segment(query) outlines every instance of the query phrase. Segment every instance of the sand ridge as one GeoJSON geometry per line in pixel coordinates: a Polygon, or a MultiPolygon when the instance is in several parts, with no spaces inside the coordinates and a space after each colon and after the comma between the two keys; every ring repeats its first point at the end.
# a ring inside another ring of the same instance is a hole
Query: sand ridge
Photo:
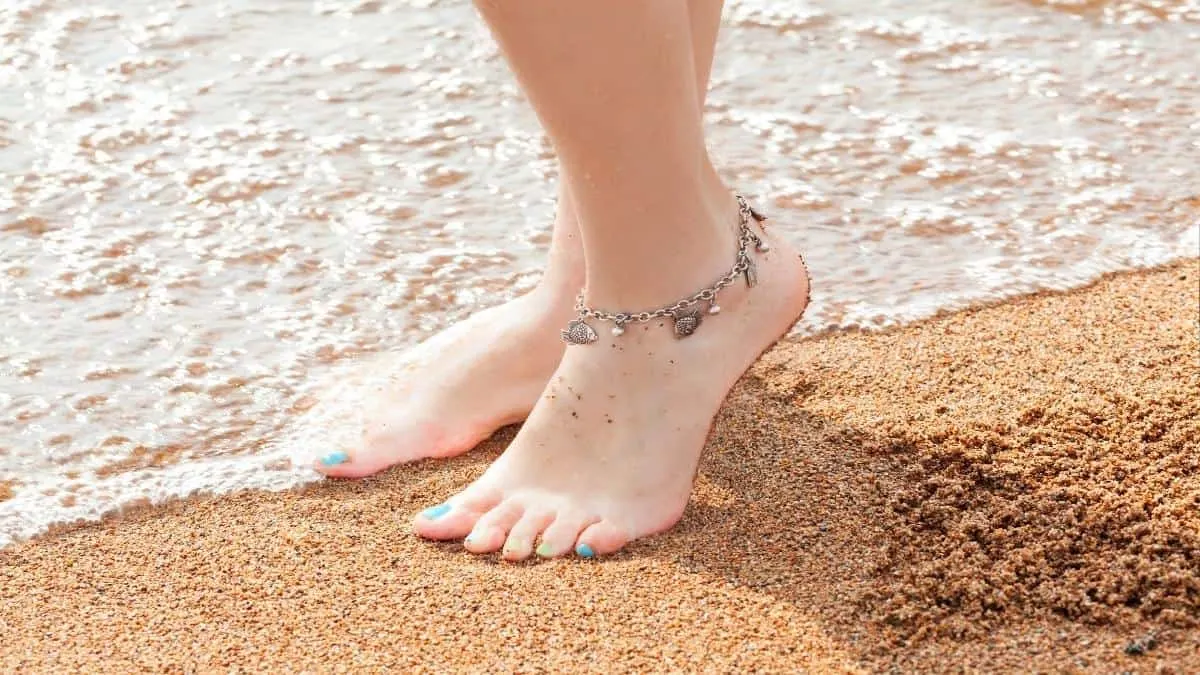
{"type": "Polygon", "coordinates": [[[465,554],[456,545],[421,542],[407,531],[408,516],[478,475],[511,437],[510,429],[464,458],[406,466],[367,481],[322,484],[296,493],[252,493],[184,501],[61,532],[0,551],[0,670],[24,672],[108,668],[123,671],[289,670],[526,672],[677,671],[847,672],[920,671],[1194,672],[1200,669],[1199,448],[1200,435],[1200,259],[1157,270],[1111,276],[1091,287],[1064,294],[1042,294],[942,317],[882,334],[841,334],[777,346],[736,388],[714,427],[690,507],[678,528],[600,563],[572,559],[513,565],[465,554]]]}
{"type": "Polygon", "coordinates": [[[1152,618],[1183,629],[1200,627],[1200,344],[1196,335],[1200,282],[1193,266],[1184,265],[1153,288],[1134,275],[1104,282],[1109,293],[1086,302],[1059,303],[1033,298],[926,323],[915,330],[831,340],[820,349],[793,344],[770,355],[759,368],[768,388],[792,399],[804,411],[851,428],[858,442],[889,459],[888,509],[901,523],[890,535],[876,573],[892,580],[869,593],[877,618],[920,633],[933,629],[954,634],[982,634],[1011,613],[1038,608],[1093,624],[1152,618]]]}

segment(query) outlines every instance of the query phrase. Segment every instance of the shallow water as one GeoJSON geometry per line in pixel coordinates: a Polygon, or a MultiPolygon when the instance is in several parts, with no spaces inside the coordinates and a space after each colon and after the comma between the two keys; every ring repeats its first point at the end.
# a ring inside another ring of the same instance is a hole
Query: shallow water
{"type": "MultiPolygon", "coordinates": [[[[195,492],[292,485],[315,476],[294,463],[352,435],[362,379],[340,375],[365,357],[402,348],[462,316],[532,286],[549,236],[555,164],[545,139],[468,3],[444,1],[189,2],[8,0],[0,11],[0,487],[0,544],[37,533],[51,523],[96,516],[123,505],[195,492]],[[341,409],[306,415],[314,390],[339,381],[341,409]]],[[[710,141],[730,182],[758,198],[808,255],[816,283],[813,306],[797,333],[890,326],[936,312],[1043,288],[1069,288],[1111,270],[1159,264],[1200,250],[1200,2],[917,0],[807,4],[791,0],[729,2],[709,104],[710,141]]]]}

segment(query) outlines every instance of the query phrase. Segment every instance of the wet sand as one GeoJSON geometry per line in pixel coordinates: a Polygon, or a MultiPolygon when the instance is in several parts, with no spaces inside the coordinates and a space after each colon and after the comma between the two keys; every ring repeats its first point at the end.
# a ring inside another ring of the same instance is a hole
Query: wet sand
{"type": "Polygon", "coordinates": [[[678,528],[600,563],[571,559],[516,565],[465,555],[457,545],[423,543],[407,532],[409,515],[479,474],[512,435],[509,430],[465,458],[407,466],[366,482],[324,483],[301,492],[248,493],[145,509],[0,550],[0,671],[145,670],[280,669],[539,671],[911,671],[1197,672],[1200,664],[1200,259],[1157,270],[1111,276],[1083,290],[1034,296],[941,317],[884,333],[844,333],[779,345],[742,380],[716,423],[689,511],[678,528]]]}

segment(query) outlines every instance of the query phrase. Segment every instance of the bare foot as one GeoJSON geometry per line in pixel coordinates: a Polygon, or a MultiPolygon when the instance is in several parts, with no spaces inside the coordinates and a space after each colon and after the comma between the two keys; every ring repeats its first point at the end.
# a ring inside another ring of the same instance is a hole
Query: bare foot
{"type": "Polygon", "coordinates": [[[431,457],[447,457],[467,451],[501,427],[526,418],[562,357],[564,346],[558,335],[559,326],[570,316],[571,302],[565,294],[560,300],[543,288],[502,305],[484,310],[438,334],[404,354],[403,361],[375,397],[366,418],[363,440],[359,448],[335,451],[317,461],[316,470],[333,477],[355,478],[372,474],[396,464],[431,457]]]}
{"type": "MultiPolygon", "coordinates": [[[[699,457],[712,421],[728,392],[745,370],[793,325],[807,305],[808,279],[799,254],[768,232],[772,252],[756,254],[759,284],[751,290],[739,283],[720,293],[721,314],[706,317],[694,335],[677,340],[670,325],[634,324],[621,337],[610,336],[609,325],[595,324],[601,337],[591,345],[570,347],[526,423],[505,453],[479,479],[443,504],[428,509],[414,519],[415,531],[423,537],[442,540],[466,537],[464,547],[479,554],[501,550],[507,560],[521,560],[535,552],[542,557],[560,556],[573,550],[584,558],[614,552],[631,540],[667,530],[679,520],[687,503],[699,457]]],[[[721,270],[731,261],[712,261],[705,269],[721,270]]]]}

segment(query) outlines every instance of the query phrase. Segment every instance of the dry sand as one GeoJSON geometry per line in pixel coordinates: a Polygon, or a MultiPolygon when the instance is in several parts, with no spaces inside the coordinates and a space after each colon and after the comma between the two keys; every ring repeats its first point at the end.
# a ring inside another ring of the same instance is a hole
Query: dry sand
{"type": "Polygon", "coordinates": [[[514,565],[417,540],[406,529],[410,514],[478,475],[511,435],[508,431],[465,458],[407,466],[363,483],[325,483],[300,493],[258,493],[180,502],[56,534],[0,552],[0,671],[21,672],[107,667],[112,670],[377,670],[575,671],[932,671],[1199,672],[1200,649],[1200,260],[1158,270],[1114,276],[1079,292],[1039,295],[939,318],[883,334],[841,334],[777,346],[738,386],[716,424],[691,506],[679,527],[601,563],[573,559],[514,565]]]}

